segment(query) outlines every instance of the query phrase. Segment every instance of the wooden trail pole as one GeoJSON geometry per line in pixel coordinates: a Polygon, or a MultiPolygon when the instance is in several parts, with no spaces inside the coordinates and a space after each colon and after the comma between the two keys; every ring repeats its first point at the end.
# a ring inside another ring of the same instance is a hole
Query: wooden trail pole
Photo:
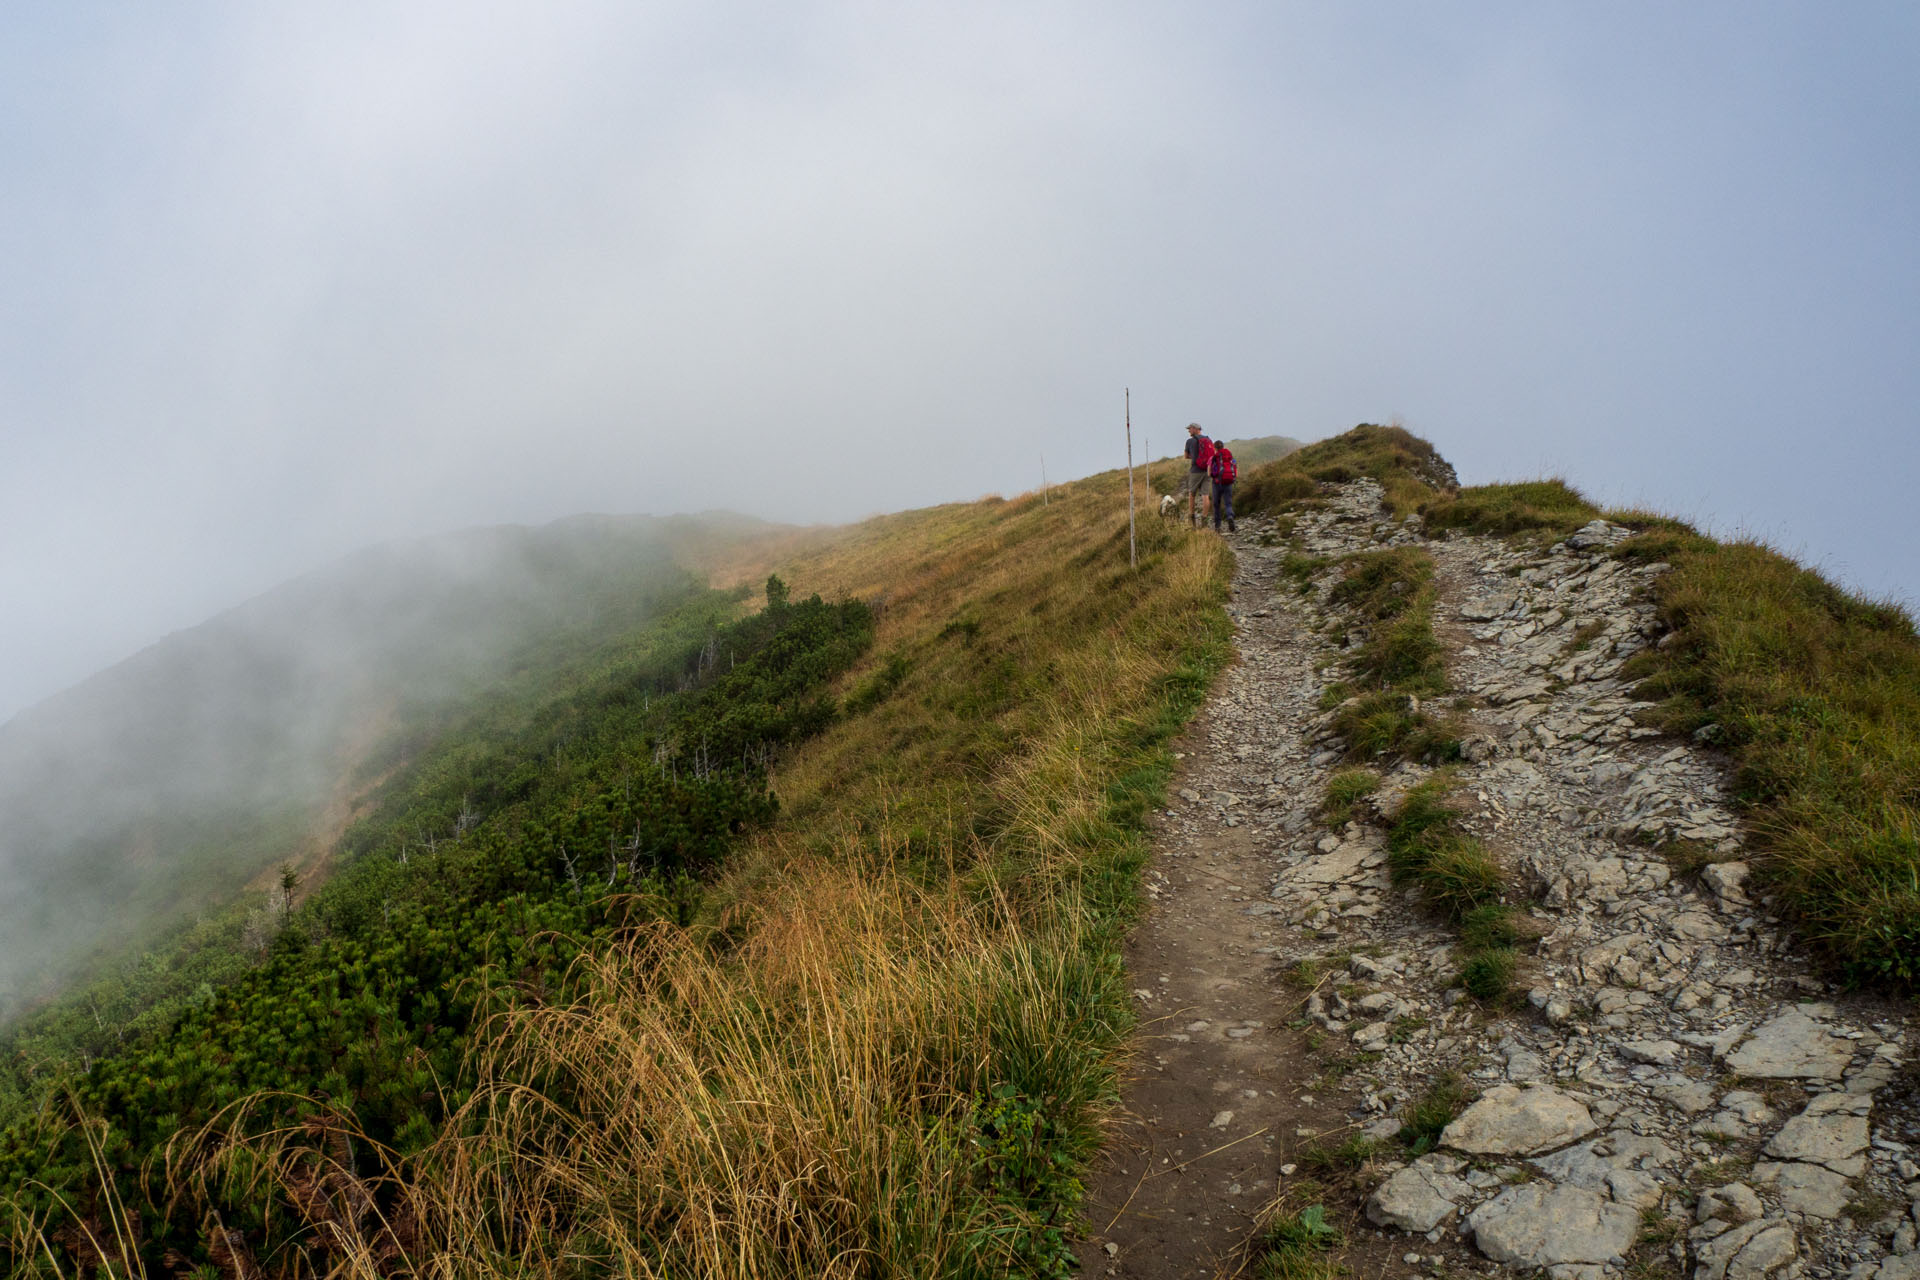
{"type": "Polygon", "coordinates": [[[1044,453],[1040,454],[1040,463],[1042,472],[1043,492],[1043,507],[1050,506],[1050,493],[1046,473],[1044,458],[1044,453]]]}
{"type": "Polygon", "coordinates": [[[1130,388],[1126,388],[1125,414],[1127,449],[1129,516],[1130,567],[1137,569],[1137,550],[1133,458],[1130,421],[1130,388]]]}

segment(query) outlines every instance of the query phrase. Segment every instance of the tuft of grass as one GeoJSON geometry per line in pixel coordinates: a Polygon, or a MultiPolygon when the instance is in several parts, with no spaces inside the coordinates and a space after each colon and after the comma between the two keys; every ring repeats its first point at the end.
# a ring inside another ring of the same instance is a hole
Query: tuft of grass
{"type": "Polygon", "coordinates": [[[1591,642],[1606,631],[1606,622],[1596,620],[1579,627],[1569,639],[1562,651],[1563,656],[1585,651],[1591,646],[1591,642]]]}
{"type": "Polygon", "coordinates": [[[1325,1255],[1344,1241],[1343,1233],[1326,1219],[1324,1205],[1314,1204],[1289,1215],[1279,1217],[1267,1227],[1255,1244],[1255,1274],[1262,1280],[1330,1280],[1344,1273],[1345,1268],[1325,1255]]]}
{"type": "Polygon", "coordinates": [[[1328,780],[1325,800],[1321,808],[1321,816],[1329,827],[1341,827],[1353,818],[1355,806],[1361,799],[1376,792],[1380,784],[1380,777],[1374,770],[1363,768],[1337,770],[1328,780]]]}
{"type": "Polygon", "coordinates": [[[1434,567],[1431,556],[1416,547],[1397,547],[1352,554],[1344,562],[1342,580],[1330,591],[1329,602],[1348,606],[1361,616],[1373,621],[1382,621],[1400,616],[1430,599],[1434,567]]]}
{"type": "Polygon", "coordinates": [[[1724,1186],[1744,1179],[1752,1169],[1752,1160],[1744,1157],[1731,1157],[1696,1164],[1688,1171],[1687,1184],[1697,1189],[1724,1186]]]}
{"type": "Polygon", "coordinates": [[[1428,554],[1417,548],[1403,547],[1358,553],[1347,560],[1342,578],[1329,595],[1330,603],[1344,605],[1371,625],[1371,635],[1348,665],[1363,686],[1418,695],[1437,693],[1445,688],[1443,649],[1432,628],[1434,562],[1428,554]]]}
{"type": "Polygon", "coordinates": [[[1335,681],[1324,688],[1318,701],[1319,710],[1332,710],[1354,695],[1352,687],[1344,681],[1335,681]]]}
{"type": "Polygon", "coordinates": [[[1389,869],[1396,883],[1416,887],[1427,906],[1459,926],[1462,965],[1458,979],[1470,994],[1486,1002],[1502,999],[1509,991],[1518,968],[1519,930],[1509,909],[1501,902],[1507,888],[1504,872],[1484,847],[1460,828],[1457,814],[1446,801],[1453,779],[1443,770],[1410,791],[1397,811],[1388,835],[1389,869]]]}
{"type": "Polygon", "coordinates": [[[1453,835],[1426,848],[1414,846],[1403,851],[1397,862],[1390,856],[1390,864],[1402,869],[1404,878],[1419,885],[1425,901],[1447,919],[1456,922],[1485,906],[1497,904],[1505,888],[1504,876],[1495,860],[1477,840],[1467,836],[1453,835]]]}
{"type": "Polygon", "coordinates": [[[1503,904],[1493,903],[1470,910],[1459,922],[1460,945],[1471,950],[1479,950],[1514,947],[1521,939],[1522,933],[1511,909],[1503,904]]]}
{"type": "Polygon", "coordinates": [[[1236,487],[1236,508],[1249,513],[1263,513],[1281,511],[1301,499],[1313,498],[1319,491],[1319,483],[1303,472],[1280,462],[1274,462],[1249,470],[1236,487]]]}
{"type": "Polygon", "coordinates": [[[1672,1258],[1672,1247],[1686,1236],[1686,1221],[1668,1214],[1655,1207],[1642,1211],[1640,1223],[1633,1246],[1629,1250],[1627,1272],[1629,1280],[1677,1280],[1682,1273],[1672,1258]]]}
{"type": "Polygon", "coordinates": [[[1351,665],[1355,673],[1365,680],[1380,687],[1418,695],[1437,693],[1445,689],[1443,648],[1432,628],[1430,613],[1425,608],[1381,626],[1369,639],[1351,665]]]}
{"type": "Polygon", "coordinates": [[[1880,1193],[1870,1191],[1857,1196],[1843,1207],[1842,1214],[1861,1228],[1869,1227],[1885,1218],[1898,1215],[1903,1206],[1901,1202],[1880,1193]]]}
{"type": "Polygon", "coordinates": [[[1310,992],[1316,988],[1331,968],[1330,960],[1323,957],[1309,957],[1301,959],[1284,972],[1283,979],[1287,984],[1297,990],[1310,992]]]}
{"type": "Polygon", "coordinates": [[[1350,753],[1365,758],[1379,756],[1400,748],[1417,730],[1420,723],[1407,696],[1389,691],[1361,695],[1341,706],[1334,720],[1335,730],[1346,739],[1350,753]]]}
{"type": "Polygon", "coordinates": [[[1496,947],[1478,951],[1469,957],[1462,966],[1457,981],[1471,996],[1484,1001],[1496,1001],[1509,993],[1518,963],[1517,953],[1509,947],[1496,947]]]}
{"type": "Polygon", "coordinates": [[[1448,834],[1458,822],[1458,814],[1446,803],[1452,777],[1443,771],[1432,776],[1406,793],[1394,815],[1394,823],[1390,839],[1394,844],[1406,844],[1448,834]]]}
{"type": "Polygon", "coordinates": [[[1323,1177],[1330,1177],[1357,1172],[1365,1167],[1379,1151],[1379,1142],[1363,1135],[1353,1135],[1336,1144],[1313,1143],[1300,1150],[1295,1158],[1301,1167],[1323,1177]]]}
{"type": "Polygon", "coordinates": [[[1477,841],[1458,830],[1457,816],[1443,800],[1452,780],[1442,773],[1413,789],[1402,803],[1388,837],[1389,866],[1396,881],[1419,889],[1425,902],[1455,923],[1486,907],[1497,904],[1504,887],[1500,869],[1477,841]]]}
{"type": "Polygon", "coordinates": [[[1419,1100],[1410,1107],[1396,1139],[1414,1156],[1425,1154],[1437,1147],[1443,1131],[1465,1108],[1469,1100],[1468,1092],[1454,1073],[1444,1072],[1434,1080],[1419,1100]]]}
{"type": "Polygon", "coordinates": [[[1290,551],[1280,562],[1279,569],[1282,575],[1292,580],[1301,595],[1311,591],[1315,579],[1332,561],[1329,557],[1309,555],[1290,551]]]}

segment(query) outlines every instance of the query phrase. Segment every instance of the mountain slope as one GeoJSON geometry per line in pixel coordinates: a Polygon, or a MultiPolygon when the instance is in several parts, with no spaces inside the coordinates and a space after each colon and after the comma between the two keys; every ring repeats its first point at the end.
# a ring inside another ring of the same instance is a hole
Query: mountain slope
{"type": "MultiPolygon", "coordinates": [[[[1139,570],[1128,568],[1123,478],[1109,475],[1028,497],[884,517],[799,550],[745,547],[734,572],[755,578],[774,564],[803,588],[873,604],[875,648],[805,719],[811,742],[761,754],[773,722],[730,700],[662,712],[662,667],[641,686],[591,683],[541,705],[476,712],[388,785],[380,816],[346,840],[347,873],[294,913],[264,965],[197,1011],[76,1081],[82,1112],[114,1164],[140,1161],[171,1125],[175,1140],[146,1197],[174,1179],[176,1209],[142,1198],[140,1235],[150,1260],[169,1247],[211,1264],[242,1243],[255,1259],[322,1247],[301,1135],[354,1134],[350,1166],[335,1171],[416,1226],[420,1244],[523,1269],[571,1251],[700,1273],[745,1249],[785,1274],[830,1274],[840,1258],[883,1253],[912,1270],[1059,1260],[1068,1172],[1048,1173],[1053,1151],[1089,1150],[1093,1103],[1112,1089],[1108,1055],[1125,1020],[1110,939],[1130,908],[1138,825],[1168,766],[1164,743],[1219,661],[1221,545],[1143,527],[1139,570]],[[649,853],[638,895],[605,892],[610,842],[618,891],[633,819],[677,811],[643,796],[644,777],[750,776],[765,760],[780,811],[745,810],[702,876],[675,877],[649,853]],[[459,946],[516,958],[541,937],[541,952],[471,979],[420,969],[431,933],[389,893],[429,857],[542,876],[537,919],[463,907],[459,946]],[[254,1127],[292,1103],[264,1099],[195,1136],[225,1065],[199,1029],[241,1015],[301,1079],[341,1045],[344,1063],[300,1131],[254,1127]],[[376,968],[353,961],[318,996],[266,998],[260,985],[362,927],[395,935],[376,968]],[[407,1025],[424,1035],[441,1084],[409,1120],[393,1109],[420,1068],[371,1069],[407,1025]],[[195,1177],[239,1157],[231,1142],[269,1141],[287,1179],[237,1196],[195,1177]],[[501,1213],[482,1221],[463,1213],[472,1160],[521,1180],[486,1193],[501,1213]],[[706,1185],[731,1205],[680,1198],[635,1204],[636,1190],[706,1185]],[[502,1103],[537,1078],[549,1102],[532,1111],[502,1103]],[[230,1240],[202,1231],[210,1207],[242,1234],[230,1240]],[[445,1023],[404,989],[463,1013],[445,1023]],[[614,1072],[602,1057],[651,1046],[614,1072]],[[638,1161],[658,1174],[600,1179],[638,1161]],[[747,750],[719,753],[722,734],[737,732],[747,750]],[[365,1017],[369,1042],[342,1035],[365,1017]]],[[[10,1131],[4,1161],[58,1183],[101,1224],[115,1204],[58,1107],[10,1131]]],[[[701,671],[691,697],[747,659],[722,632],[680,631],[701,671]]],[[[29,1194],[19,1241],[62,1230],[58,1203],[29,1194]]],[[[353,1219],[373,1255],[428,1261],[371,1219],[353,1219]]]]}
{"type": "Polygon", "coordinates": [[[372,549],[276,589],[196,628],[178,633],[0,727],[0,991],[0,1017],[55,988],[108,939],[108,954],[226,900],[263,870],[303,855],[327,808],[350,809],[356,775],[375,746],[417,739],[442,709],[508,678],[525,655],[576,656],[636,627],[701,587],[680,563],[694,548],[738,541],[740,521],[580,517],[539,528],[485,529],[372,549]]]}

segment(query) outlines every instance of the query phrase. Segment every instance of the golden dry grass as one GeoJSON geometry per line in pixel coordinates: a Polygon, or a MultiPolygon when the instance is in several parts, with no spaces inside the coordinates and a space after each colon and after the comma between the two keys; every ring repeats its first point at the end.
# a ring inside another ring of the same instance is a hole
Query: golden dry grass
{"type": "Polygon", "coordinates": [[[1020,1210],[976,1195],[973,1114],[1008,1041],[1041,1045],[1086,1016],[1058,976],[1055,944],[1028,934],[999,903],[874,872],[811,860],[787,868],[785,901],[769,903],[747,943],[723,959],[686,930],[656,925],[590,961],[586,999],[566,1007],[521,1009],[499,1023],[480,1064],[481,1086],[440,1141],[407,1161],[388,1156],[380,1176],[348,1175],[309,1129],[249,1134],[238,1115],[179,1156],[204,1191],[224,1179],[251,1178],[308,1223],[300,1274],[351,1276],[566,1275],[578,1270],[633,1276],[841,1276],[999,1273],[1014,1263],[1020,1210]]]}

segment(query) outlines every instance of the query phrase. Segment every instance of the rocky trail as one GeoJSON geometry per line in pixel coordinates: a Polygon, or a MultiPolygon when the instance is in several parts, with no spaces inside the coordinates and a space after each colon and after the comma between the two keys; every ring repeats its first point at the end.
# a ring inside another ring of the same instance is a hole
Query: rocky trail
{"type": "Polygon", "coordinates": [[[1320,696],[1338,674],[1344,620],[1326,598],[1339,570],[1324,570],[1305,594],[1280,569],[1289,549],[1264,521],[1241,521],[1233,605],[1240,654],[1188,734],[1174,805],[1158,817],[1148,913],[1128,949],[1142,1031],[1116,1134],[1089,1187],[1085,1273],[1129,1278],[1255,1275],[1252,1241],[1265,1222],[1320,1202],[1345,1238],[1327,1257],[1365,1278],[1546,1272],[1556,1280],[1822,1278],[1920,1280],[1920,1099],[1911,1004],[1831,992],[1748,887],[1742,833],[1728,798],[1727,763],[1708,741],[1676,741],[1640,725],[1620,664],[1661,635],[1646,590],[1663,565],[1635,566],[1608,553],[1629,531],[1598,522],[1547,551],[1470,535],[1431,540],[1384,515],[1377,487],[1358,481],[1292,530],[1305,552],[1322,557],[1415,542],[1433,555],[1451,695],[1438,701],[1466,728],[1452,795],[1465,827],[1500,859],[1527,930],[1515,1000],[1482,1004],[1459,987],[1458,935],[1390,881],[1385,832],[1400,799],[1431,770],[1404,763],[1336,830],[1317,817],[1330,775],[1346,763],[1320,696]],[[1459,1112],[1430,1151],[1399,1136],[1443,1102],[1459,1112]]]}

